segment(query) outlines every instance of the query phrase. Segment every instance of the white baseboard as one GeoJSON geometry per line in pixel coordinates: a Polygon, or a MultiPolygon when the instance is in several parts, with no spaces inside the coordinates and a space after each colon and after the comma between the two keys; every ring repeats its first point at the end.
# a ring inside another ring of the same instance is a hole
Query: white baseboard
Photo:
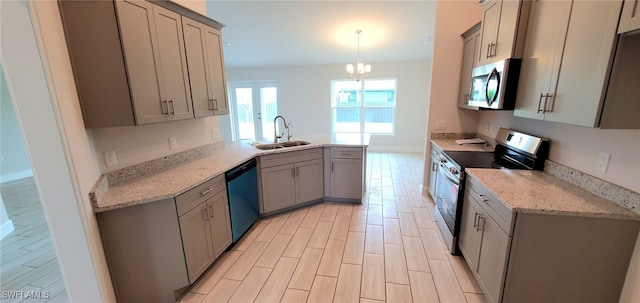
{"type": "Polygon", "coordinates": [[[3,239],[12,232],[14,231],[14,226],[12,220],[8,220],[0,226],[0,240],[3,239]]]}
{"type": "Polygon", "coordinates": [[[425,148],[421,146],[379,146],[371,145],[367,147],[368,152],[369,151],[376,152],[400,152],[419,153],[423,153],[425,152],[425,148]]]}
{"type": "Polygon", "coordinates": [[[18,172],[4,175],[0,175],[0,183],[3,183],[21,179],[33,176],[33,172],[30,168],[29,170],[20,171],[18,172]]]}

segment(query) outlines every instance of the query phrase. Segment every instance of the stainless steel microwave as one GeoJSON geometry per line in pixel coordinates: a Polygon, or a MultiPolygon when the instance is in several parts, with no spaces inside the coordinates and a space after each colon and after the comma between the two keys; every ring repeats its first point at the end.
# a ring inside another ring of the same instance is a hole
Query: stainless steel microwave
{"type": "Polygon", "coordinates": [[[482,109],[510,110],[514,109],[521,63],[521,59],[512,59],[514,58],[497,61],[486,65],[478,66],[473,68],[470,89],[469,100],[468,104],[482,109]]]}

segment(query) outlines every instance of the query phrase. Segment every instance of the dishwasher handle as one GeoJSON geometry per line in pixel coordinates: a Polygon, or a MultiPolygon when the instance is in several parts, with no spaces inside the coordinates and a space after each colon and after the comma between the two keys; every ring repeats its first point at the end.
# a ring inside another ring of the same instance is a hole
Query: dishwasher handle
{"type": "Polygon", "coordinates": [[[245,172],[257,166],[257,162],[256,159],[252,159],[226,172],[225,177],[227,182],[229,182],[235,179],[241,175],[245,172]]]}

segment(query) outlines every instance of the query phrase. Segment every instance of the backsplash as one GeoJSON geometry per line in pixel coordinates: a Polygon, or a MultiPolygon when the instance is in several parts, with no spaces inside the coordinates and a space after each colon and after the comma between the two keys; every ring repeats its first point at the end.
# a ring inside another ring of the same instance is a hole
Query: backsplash
{"type": "Polygon", "coordinates": [[[474,138],[476,137],[476,133],[437,133],[433,132],[429,135],[431,140],[436,139],[469,139],[474,138]]]}
{"type": "Polygon", "coordinates": [[[94,203],[101,200],[109,187],[132,179],[151,174],[163,169],[182,163],[203,157],[210,154],[215,151],[225,147],[225,141],[218,141],[213,143],[197,147],[187,150],[152,160],[130,166],[114,171],[103,174],[98,179],[89,194],[90,200],[94,203]]]}
{"type": "Polygon", "coordinates": [[[635,212],[640,214],[640,193],[635,192],[611,183],[577,170],[546,159],[544,170],[545,172],[605,199],[606,199],[635,212]]]}

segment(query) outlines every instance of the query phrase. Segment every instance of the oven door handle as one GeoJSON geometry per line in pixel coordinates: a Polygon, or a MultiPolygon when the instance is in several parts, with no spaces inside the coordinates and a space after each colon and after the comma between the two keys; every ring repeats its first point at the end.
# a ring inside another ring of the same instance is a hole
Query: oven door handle
{"type": "Polygon", "coordinates": [[[460,180],[454,176],[449,172],[446,170],[444,165],[440,165],[440,173],[442,173],[446,178],[457,186],[459,186],[459,182],[460,180]]]}

